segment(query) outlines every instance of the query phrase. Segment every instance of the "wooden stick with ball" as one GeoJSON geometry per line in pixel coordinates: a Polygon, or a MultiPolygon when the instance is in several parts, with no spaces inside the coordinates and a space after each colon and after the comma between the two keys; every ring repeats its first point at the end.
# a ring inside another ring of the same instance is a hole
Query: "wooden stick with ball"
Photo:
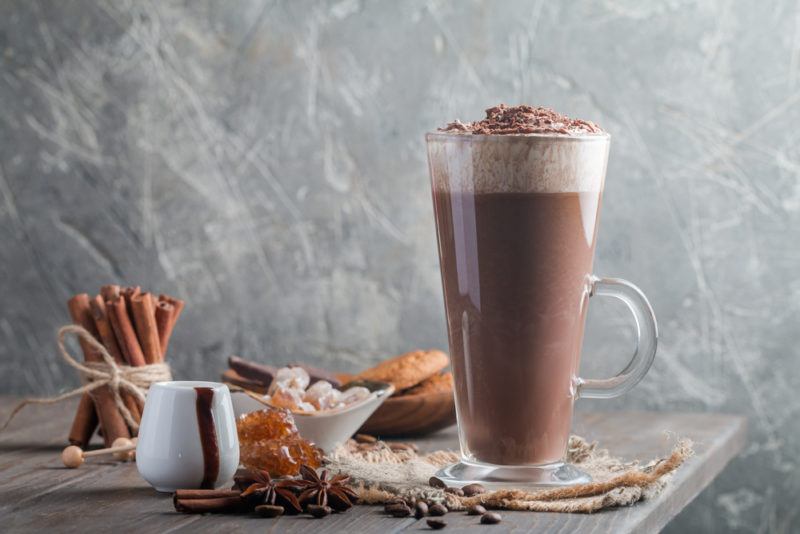
{"type": "Polygon", "coordinates": [[[61,458],[65,467],[70,468],[76,468],[83,464],[85,459],[89,457],[112,454],[116,460],[125,461],[134,459],[137,438],[127,439],[129,438],[121,437],[115,440],[110,448],[88,451],[83,451],[80,447],[73,445],[66,447],[62,452],[61,458]]]}

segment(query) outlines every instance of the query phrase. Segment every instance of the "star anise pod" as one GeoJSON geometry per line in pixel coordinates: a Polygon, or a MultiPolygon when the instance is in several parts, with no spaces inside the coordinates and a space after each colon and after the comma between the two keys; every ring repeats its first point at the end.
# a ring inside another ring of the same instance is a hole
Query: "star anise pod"
{"type": "Polygon", "coordinates": [[[301,479],[295,481],[295,486],[301,490],[298,499],[301,505],[315,504],[322,506],[330,506],[334,511],[342,512],[350,508],[358,499],[357,494],[351,488],[346,485],[350,478],[349,475],[339,474],[329,478],[329,471],[323,470],[319,476],[314,469],[303,464],[300,468],[301,479]]]}
{"type": "Polygon", "coordinates": [[[298,513],[302,512],[302,508],[295,494],[298,489],[296,485],[298,481],[290,479],[272,479],[268,471],[264,470],[251,471],[248,476],[250,480],[250,484],[240,495],[241,498],[246,499],[253,505],[260,504],[279,505],[284,507],[288,513],[294,511],[298,513]]]}

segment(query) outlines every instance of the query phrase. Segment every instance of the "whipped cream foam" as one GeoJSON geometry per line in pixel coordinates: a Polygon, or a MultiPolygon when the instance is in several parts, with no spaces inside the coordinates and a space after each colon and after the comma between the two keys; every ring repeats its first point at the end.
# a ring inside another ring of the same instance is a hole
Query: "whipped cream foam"
{"type": "Polygon", "coordinates": [[[600,192],[603,188],[610,138],[606,135],[596,135],[576,137],[559,136],[515,136],[503,135],[493,136],[452,135],[448,133],[430,133],[427,137],[428,156],[433,188],[437,190],[476,193],[507,193],[522,192],[541,193],[600,192]]]}

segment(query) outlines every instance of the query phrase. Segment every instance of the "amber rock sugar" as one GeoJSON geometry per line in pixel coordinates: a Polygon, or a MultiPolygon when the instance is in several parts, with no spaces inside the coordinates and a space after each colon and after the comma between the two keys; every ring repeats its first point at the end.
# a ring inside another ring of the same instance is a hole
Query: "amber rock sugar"
{"type": "Polygon", "coordinates": [[[268,471],[271,476],[285,476],[298,474],[302,464],[315,468],[321,465],[322,451],[310,442],[300,436],[291,413],[287,410],[276,408],[268,408],[243,415],[237,422],[237,428],[240,445],[240,460],[248,468],[268,471]]]}

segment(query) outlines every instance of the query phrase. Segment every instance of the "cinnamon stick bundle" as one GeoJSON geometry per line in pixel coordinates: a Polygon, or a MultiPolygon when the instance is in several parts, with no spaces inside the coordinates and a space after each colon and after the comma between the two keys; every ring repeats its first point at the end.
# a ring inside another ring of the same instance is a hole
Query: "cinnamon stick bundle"
{"type": "MultiPolygon", "coordinates": [[[[122,288],[118,285],[109,284],[101,287],[100,294],[92,298],[85,294],[75,295],[67,304],[74,323],[83,327],[103,345],[116,363],[132,366],[140,366],[162,362],[166,354],[168,342],[178,317],[184,306],[184,301],[165,295],[160,295],[157,300],[153,294],[141,291],[138,286],[122,288]]],[[[110,388],[103,386],[82,397],[68,437],[71,444],[85,447],[98,426],[107,446],[119,437],[129,437],[135,434],[135,427],[129,429],[116,403],[114,395],[110,388]]],[[[138,398],[126,391],[120,391],[121,398],[137,424],[144,408],[138,398]]],[[[102,362],[102,356],[84,341],[79,340],[86,362],[102,362]]]]}

